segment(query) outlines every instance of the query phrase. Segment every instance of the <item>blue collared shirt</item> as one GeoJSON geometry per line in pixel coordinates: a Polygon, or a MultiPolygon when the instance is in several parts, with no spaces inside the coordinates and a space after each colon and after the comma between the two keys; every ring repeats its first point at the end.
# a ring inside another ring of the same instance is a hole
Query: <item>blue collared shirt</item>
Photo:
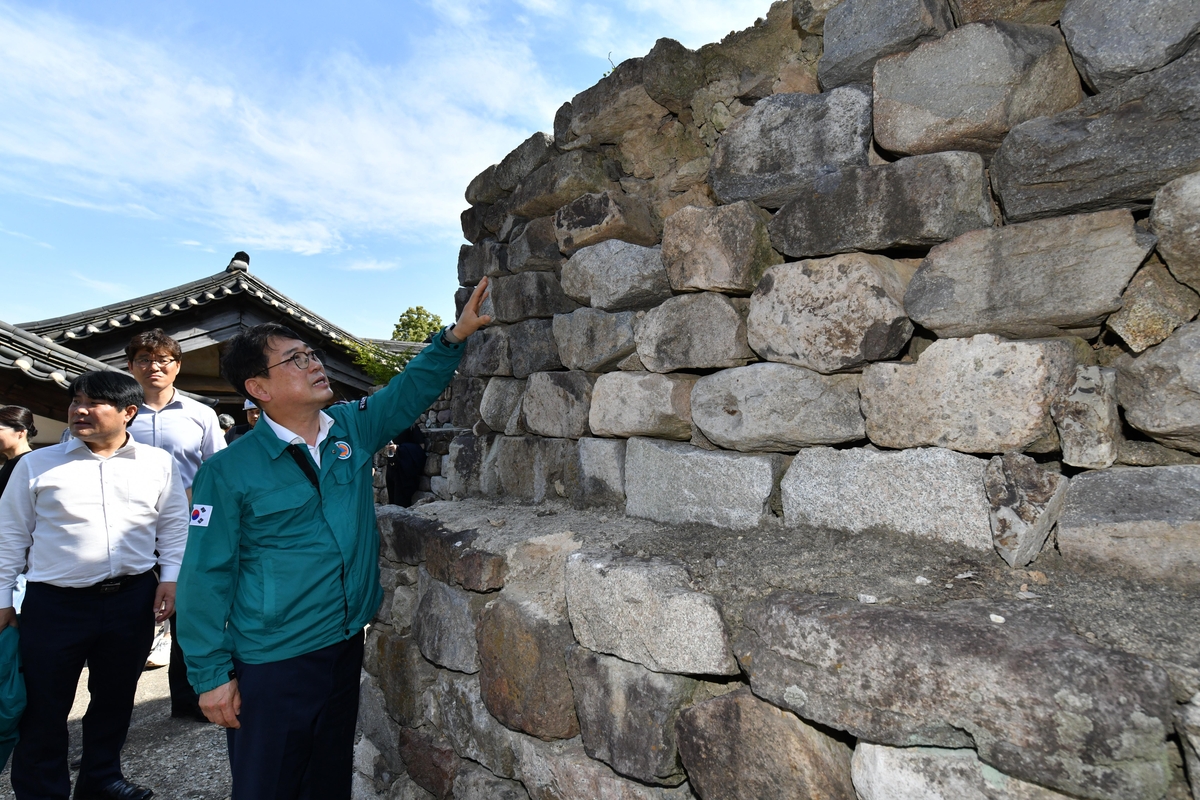
{"type": "Polygon", "coordinates": [[[216,413],[211,408],[184,396],[177,389],[172,400],[160,410],[156,411],[143,404],[139,408],[138,415],[128,427],[128,432],[137,442],[166,450],[175,460],[185,489],[190,488],[201,463],[226,446],[216,413]]]}

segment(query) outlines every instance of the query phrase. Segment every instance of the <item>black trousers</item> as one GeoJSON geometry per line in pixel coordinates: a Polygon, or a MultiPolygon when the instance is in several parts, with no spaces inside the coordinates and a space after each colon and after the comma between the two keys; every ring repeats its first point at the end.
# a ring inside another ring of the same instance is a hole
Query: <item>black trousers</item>
{"type": "Polygon", "coordinates": [[[351,793],[354,735],[357,717],[364,637],[362,633],[338,644],[286,660],[256,665],[234,661],[241,698],[240,728],[227,730],[234,800],[349,800],[351,793]]]}
{"type": "Polygon", "coordinates": [[[87,789],[101,788],[123,777],[119,758],[129,727],[137,685],[151,647],[154,631],[153,602],[158,582],[152,573],[146,573],[113,594],[63,588],[37,583],[29,583],[20,621],[20,648],[28,702],[20,724],[20,738],[13,755],[11,781],[17,800],[68,800],[70,789],[67,721],[84,663],[88,666],[91,699],[82,724],[83,752],[78,784],[87,789]]]}

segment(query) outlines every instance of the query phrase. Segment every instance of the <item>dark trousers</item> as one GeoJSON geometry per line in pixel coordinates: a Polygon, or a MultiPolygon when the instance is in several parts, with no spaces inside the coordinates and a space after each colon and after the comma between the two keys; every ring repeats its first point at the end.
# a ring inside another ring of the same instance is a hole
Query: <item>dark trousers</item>
{"type": "Polygon", "coordinates": [[[70,788],[67,721],[83,666],[87,662],[91,699],[81,727],[83,751],[78,784],[86,789],[102,788],[121,778],[120,755],[130,723],[136,689],[152,643],[154,629],[153,602],[158,581],[149,572],[111,595],[85,590],[63,589],[45,584],[29,583],[20,621],[20,647],[28,704],[20,722],[20,737],[13,756],[11,780],[17,800],[67,800],[70,788]]]}
{"type": "Polygon", "coordinates": [[[234,800],[349,800],[351,793],[354,736],[358,707],[360,674],[363,655],[362,631],[349,640],[291,659],[263,664],[247,664],[234,660],[241,700],[240,728],[227,731],[234,800]]]}
{"type": "Polygon", "coordinates": [[[169,619],[171,638],[170,662],[168,666],[168,681],[171,700],[171,716],[195,717],[202,716],[199,708],[198,697],[188,680],[183,651],[178,643],[177,628],[177,615],[173,614],[169,619]]]}

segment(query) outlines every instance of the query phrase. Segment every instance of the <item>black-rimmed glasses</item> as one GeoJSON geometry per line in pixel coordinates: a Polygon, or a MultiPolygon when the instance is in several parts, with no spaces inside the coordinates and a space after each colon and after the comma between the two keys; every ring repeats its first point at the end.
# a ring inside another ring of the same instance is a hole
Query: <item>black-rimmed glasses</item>
{"type": "Polygon", "coordinates": [[[308,369],[311,360],[315,361],[319,364],[323,364],[325,360],[325,356],[324,351],[317,349],[298,352],[288,358],[284,359],[277,363],[268,366],[261,374],[266,374],[270,369],[290,362],[298,369],[302,371],[308,369]]]}

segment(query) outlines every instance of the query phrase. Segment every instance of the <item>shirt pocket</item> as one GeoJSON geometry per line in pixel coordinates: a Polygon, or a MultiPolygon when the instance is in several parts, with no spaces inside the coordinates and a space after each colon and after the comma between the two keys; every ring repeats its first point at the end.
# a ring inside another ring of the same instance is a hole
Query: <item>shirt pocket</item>
{"type": "Polygon", "coordinates": [[[316,493],[312,485],[304,480],[276,490],[265,493],[251,500],[250,505],[254,517],[262,521],[273,515],[296,510],[301,508],[314,498],[316,493]]]}

